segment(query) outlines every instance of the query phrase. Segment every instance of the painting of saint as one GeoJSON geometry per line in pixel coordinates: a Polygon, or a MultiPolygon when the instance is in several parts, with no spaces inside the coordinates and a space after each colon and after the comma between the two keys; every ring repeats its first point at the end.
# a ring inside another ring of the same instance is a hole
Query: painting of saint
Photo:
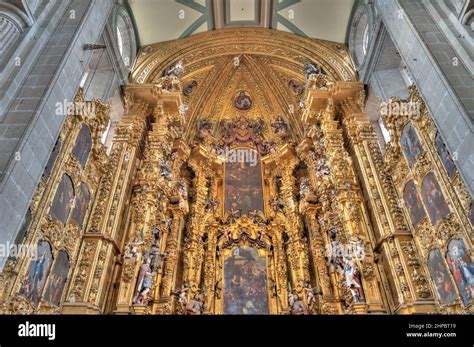
{"type": "Polygon", "coordinates": [[[183,94],[188,97],[192,94],[194,90],[197,86],[197,82],[194,80],[192,80],[184,85],[183,90],[183,94]]]}
{"type": "Polygon", "coordinates": [[[263,194],[261,168],[260,158],[258,154],[255,150],[247,149],[235,149],[229,152],[228,158],[233,158],[237,160],[228,160],[225,167],[225,211],[233,210],[240,211],[240,215],[244,215],[256,210],[263,212],[263,194]],[[248,153],[252,154],[251,156],[243,155],[233,155],[236,153],[248,153]],[[245,157],[253,157],[255,161],[245,160],[245,157]]]}
{"type": "Polygon", "coordinates": [[[249,110],[252,106],[252,100],[250,96],[244,91],[240,91],[238,95],[236,97],[234,101],[234,104],[237,109],[241,111],[245,111],[249,110]]]}
{"type": "Polygon", "coordinates": [[[435,174],[431,172],[425,176],[422,185],[422,197],[426,208],[430,217],[431,222],[434,226],[440,219],[447,217],[450,211],[448,206],[444,198],[444,196],[434,175],[435,174]]]}
{"type": "Polygon", "coordinates": [[[291,79],[288,83],[294,94],[299,95],[301,95],[304,89],[303,86],[293,79],[291,79]]]}
{"type": "Polygon", "coordinates": [[[28,271],[25,278],[22,283],[22,286],[19,293],[32,300],[33,304],[38,304],[41,298],[42,293],[50,268],[52,261],[52,257],[50,244],[42,240],[38,245],[36,251],[36,257],[31,260],[28,271]]]}
{"type": "Polygon", "coordinates": [[[463,301],[466,306],[474,297],[474,264],[472,261],[468,251],[462,239],[454,239],[448,244],[447,261],[452,274],[463,301]]]}
{"type": "Polygon", "coordinates": [[[445,263],[439,250],[437,249],[431,251],[429,256],[428,263],[428,267],[439,298],[441,304],[449,304],[453,302],[457,299],[457,295],[452,280],[446,267],[445,263]]]}
{"type": "Polygon", "coordinates": [[[456,167],[454,162],[443,140],[438,132],[436,135],[435,140],[435,146],[445,169],[449,177],[452,178],[456,172],[456,167]]]}
{"type": "Polygon", "coordinates": [[[71,219],[75,222],[82,227],[84,222],[84,220],[88,207],[90,199],[90,194],[86,184],[82,182],[77,195],[76,196],[75,207],[71,214],[71,219]]]}
{"type": "Polygon", "coordinates": [[[92,143],[91,134],[89,128],[84,123],[77,137],[75,146],[72,151],[72,155],[78,160],[82,168],[84,168],[86,164],[92,147],[92,143]]]}
{"type": "Polygon", "coordinates": [[[426,217],[426,215],[419,196],[414,183],[411,179],[406,185],[404,189],[403,193],[405,204],[409,213],[413,226],[416,226],[422,219],[426,217]]]}
{"type": "Polygon", "coordinates": [[[45,301],[55,306],[59,306],[61,299],[67,280],[69,269],[69,262],[67,254],[65,251],[60,251],[54,262],[51,272],[49,276],[45,291],[44,298],[45,301]]]}
{"type": "Polygon", "coordinates": [[[71,179],[68,175],[64,175],[57,189],[56,193],[51,209],[51,215],[60,221],[65,225],[68,219],[71,208],[74,204],[74,191],[73,184],[71,179]]]}
{"type": "Polygon", "coordinates": [[[404,128],[402,134],[400,142],[404,153],[410,167],[412,167],[418,158],[423,152],[423,149],[414,128],[412,126],[409,122],[404,128]]]}
{"type": "Polygon", "coordinates": [[[241,246],[232,250],[232,255],[225,260],[224,267],[224,314],[244,315],[265,314],[269,314],[267,283],[266,261],[265,257],[259,256],[257,250],[253,248],[245,246],[241,246]]]}

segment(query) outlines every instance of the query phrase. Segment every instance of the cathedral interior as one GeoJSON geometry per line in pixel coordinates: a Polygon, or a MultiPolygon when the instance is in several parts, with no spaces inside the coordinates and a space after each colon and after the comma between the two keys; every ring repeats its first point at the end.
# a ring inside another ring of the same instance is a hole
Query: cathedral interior
{"type": "Polygon", "coordinates": [[[0,314],[185,315],[462,314],[474,312],[474,133],[474,71],[473,58],[474,0],[1,0],[0,13],[0,314]]]}

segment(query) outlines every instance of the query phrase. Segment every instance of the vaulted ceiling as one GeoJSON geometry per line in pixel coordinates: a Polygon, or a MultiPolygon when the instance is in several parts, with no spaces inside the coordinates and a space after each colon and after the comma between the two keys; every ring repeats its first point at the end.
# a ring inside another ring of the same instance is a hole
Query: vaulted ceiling
{"type": "Polygon", "coordinates": [[[155,43],[172,40],[211,30],[232,27],[253,27],[270,28],[293,33],[303,36],[337,42],[344,43],[349,19],[355,0],[127,0],[134,16],[141,45],[144,46],[155,43]]]}

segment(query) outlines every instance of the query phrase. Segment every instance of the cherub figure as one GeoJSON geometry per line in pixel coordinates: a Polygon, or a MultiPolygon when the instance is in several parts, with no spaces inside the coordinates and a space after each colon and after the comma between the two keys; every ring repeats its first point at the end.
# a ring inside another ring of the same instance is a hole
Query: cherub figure
{"type": "Polygon", "coordinates": [[[174,294],[178,296],[178,302],[182,307],[186,306],[188,302],[187,297],[187,293],[189,290],[191,288],[185,285],[182,285],[181,288],[176,289],[173,293],[174,294]]]}
{"type": "Polygon", "coordinates": [[[315,303],[316,299],[314,293],[314,289],[308,281],[304,287],[304,291],[306,296],[306,300],[308,307],[311,307],[315,303]]]}
{"type": "Polygon", "coordinates": [[[162,77],[175,77],[180,78],[184,75],[185,71],[185,68],[183,60],[179,60],[178,62],[171,66],[164,72],[164,76],[162,77]]]}
{"type": "Polygon", "coordinates": [[[275,196],[271,198],[270,203],[270,205],[271,209],[275,212],[284,210],[283,209],[283,205],[280,201],[280,199],[276,196],[275,196]]]}
{"type": "Polygon", "coordinates": [[[139,246],[144,244],[144,242],[139,239],[137,235],[127,242],[127,243],[125,247],[124,257],[125,259],[129,259],[136,258],[138,254],[138,248],[139,246]]]}
{"type": "Polygon", "coordinates": [[[220,235],[220,236],[223,240],[224,243],[226,243],[230,241],[231,239],[231,233],[229,228],[227,227],[225,227],[220,235]]]}

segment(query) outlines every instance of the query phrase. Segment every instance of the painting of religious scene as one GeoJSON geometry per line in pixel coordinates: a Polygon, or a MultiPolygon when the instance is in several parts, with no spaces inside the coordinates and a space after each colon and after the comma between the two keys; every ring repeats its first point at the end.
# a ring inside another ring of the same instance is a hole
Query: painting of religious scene
{"type": "Polygon", "coordinates": [[[241,246],[232,250],[232,255],[225,260],[224,269],[224,313],[229,314],[242,315],[269,314],[267,283],[266,257],[260,257],[256,249],[245,246],[241,246]]]}
{"type": "Polygon", "coordinates": [[[422,196],[425,206],[430,217],[431,222],[434,226],[440,219],[447,217],[450,211],[448,206],[445,200],[444,196],[436,179],[434,173],[431,172],[425,176],[422,185],[422,196]]]}
{"type": "Polygon", "coordinates": [[[57,189],[56,193],[51,209],[51,215],[60,221],[65,225],[68,219],[71,208],[74,203],[74,191],[73,184],[71,179],[68,175],[64,175],[57,189]]]}
{"type": "Polygon", "coordinates": [[[229,151],[225,171],[225,212],[230,210],[239,211],[242,216],[256,210],[263,212],[263,194],[260,158],[256,150],[244,148],[240,148],[229,151]]]}
{"type": "Polygon", "coordinates": [[[88,207],[90,199],[90,194],[86,184],[81,183],[80,188],[76,197],[75,206],[71,214],[71,219],[75,222],[82,227],[84,222],[84,220],[88,207]]]}
{"type": "Polygon", "coordinates": [[[422,219],[426,217],[426,215],[422,204],[414,183],[411,179],[406,185],[403,192],[405,204],[409,213],[413,226],[416,226],[422,219]]]}
{"type": "Polygon", "coordinates": [[[423,149],[420,142],[418,137],[411,123],[408,123],[404,128],[402,134],[400,142],[404,153],[410,167],[412,167],[418,158],[423,152],[423,149]]]}
{"type": "Polygon", "coordinates": [[[433,280],[437,293],[439,299],[442,304],[449,304],[453,302],[457,299],[457,294],[454,285],[445,264],[439,249],[431,250],[428,261],[428,266],[432,280],[433,280]]]}
{"type": "Polygon", "coordinates": [[[72,155],[78,160],[82,168],[84,168],[86,164],[92,147],[92,143],[91,134],[89,128],[84,123],[77,137],[75,146],[72,151],[72,155]]]}
{"type": "Polygon", "coordinates": [[[447,173],[450,178],[454,178],[453,177],[456,172],[456,167],[452,157],[449,152],[443,140],[438,132],[436,135],[435,140],[435,146],[440,158],[447,173]]]}
{"type": "Polygon", "coordinates": [[[474,265],[463,240],[461,239],[456,239],[449,242],[448,246],[447,259],[448,264],[464,303],[466,306],[474,297],[474,265]]]}
{"type": "Polygon", "coordinates": [[[52,261],[52,256],[50,244],[44,241],[42,241],[37,245],[35,257],[31,260],[28,271],[24,279],[19,293],[24,296],[30,299],[33,303],[38,304],[41,298],[42,293],[50,268],[52,261]]]}
{"type": "Polygon", "coordinates": [[[67,280],[69,269],[69,262],[67,254],[65,251],[60,251],[54,262],[51,272],[48,278],[48,282],[46,286],[44,297],[44,301],[45,301],[55,306],[59,306],[61,299],[67,280]]]}

